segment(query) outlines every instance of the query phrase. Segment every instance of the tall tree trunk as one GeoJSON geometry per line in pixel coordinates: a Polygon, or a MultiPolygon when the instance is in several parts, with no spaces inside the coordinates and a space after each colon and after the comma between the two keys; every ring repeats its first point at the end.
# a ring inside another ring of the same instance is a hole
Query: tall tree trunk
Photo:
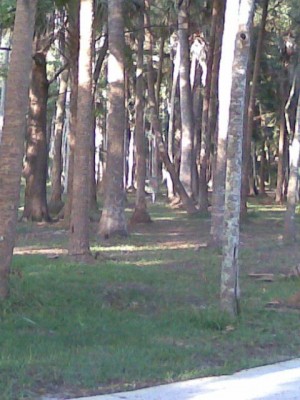
{"type": "Polygon", "coordinates": [[[218,127],[218,132],[216,144],[216,153],[213,180],[212,208],[211,231],[211,243],[215,246],[221,246],[223,239],[224,206],[225,196],[226,163],[227,155],[227,140],[229,116],[229,109],[230,105],[232,68],[234,52],[234,42],[236,33],[239,4],[238,0],[226,1],[226,7],[225,20],[233,19],[231,25],[225,23],[222,41],[222,45],[219,76],[219,88],[218,92],[219,100],[218,127]]]}
{"type": "Polygon", "coordinates": [[[37,0],[18,0],[16,6],[16,14],[14,26],[12,51],[7,81],[7,88],[5,106],[5,114],[2,135],[0,150],[0,180],[1,184],[0,199],[0,300],[9,296],[9,285],[8,280],[15,239],[18,212],[20,189],[20,183],[24,145],[26,118],[26,114],[28,106],[28,91],[30,80],[30,74],[32,63],[32,46],[37,0]]]}
{"type": "Polygon", "coordinates": [[[67,68],[65,71],[63,71],[60,77],[59,92],[56,107],[55,129],[54,134],[54,147],[52,164],[51,177],[51,196],[49,204],[49,208],[52,210],[59,210],[62,204],[62,183],[61,179],[62,175],[62,168],[63,164],[62,159],[62,144],[64,124],[66,99],[68,85],[69,71],[67,68]]]}
{"type": "Polygon", "coordinates": [[[89,161],[90,155],[90,139],[93,126],[92,120],[93,114],[92,72],[93,34],[92,35],[93,23],[93,0],[80,0],[80,43],[78,69],[78,91],[77,114],[77,127],[74,160],[73,192],[68,251],[71,258],[78,262],[84,262],[89,261],[91,256],[89,246],[89,199],[90,165],[89,161]]]}
{"type": "Polygon", "coordinates": [[[150,1],[146,0],[145,3],[146,10],[145,11],[146,38],[146,42],[149,46],[147,59],[148,63],[147,77],[148,87],[148,100],[151,122],[157,141],[159,154],[161,159],[170,175],[174,186],[179,196],[183,206],[190,215],[198,212],[193,202],[186,192],[184,187],[179,179],[174,166],[170,160],[165,143],[164,143],[161,131],[157,110],[154,86],[153,67],[152,60],[153,38],[150,28],[151,27],[149,14],[150,6],[150,1]]]}
{"type": "Polygon", "coordinates": [[[68,169],[67,188],[67,197],[63,212],[64,216],[64,224],[69,228],[72,208],[73,186],[74,164],[74,153],[76,136],[77,118],[78,83],[78,65],[79,43],[79,0],[74,0],[68,3],[69,31],[67,38],[67,49],[70,66],[70,88],[71,92],[70,101],[70,113],[68,137],[69,151],[68,169]]]}
{"type": "Polygon", "coordinates": [[[125,99],[124,76],[124,49],[125,45],[124,40],[123,0],[111,0],[108,4],[108,32],[109,42],[108,75],[109,92],[108,96],[109,106],[107,121],[108,141],[107,148],[107,163],[105,181],[105,197],[103,210],[99,225],[99,235],[106,238],[118,234],[123,236],[128,234],[124,208],[125,193],[124,190],[124,140],[125,118],[125,99]]]}
{"type": "Polygon", "coordinates": [[[192,196],[192,161],[194,161],[193,154],[193,116],[192,97],[190,81],[190,58],[188,33],[189,25],[189,0],[182,0],[178,12],[178,30],[179,42],[180,64],[179,76],[180,96],[181,126],[181,152],[180,175],[180,179],[188,195],[192,196]]]}
{"type": "Polygon", "coordinates": [[[284,224],[284,238],[287,243],[296,242],[296,224],[295,217],[296,205],[298,200],[299,194],[299,175],[300,147],[300,96],[298,96],[298,100],[296,122],[295,132],[291,148],[290,155],[290,172],[288,185],[287,202],[287,207],[285,215],[284,224]]]}
{"type": "MultiPolygon", "coordinates": [[[[242,162],[242,147],[244,114],[245,110],[246,74],[249,55],[251,31],[252,27],[254,10],[254,0],[241,0],[239,11],[239,24],[235,42],[235,47],[232,78],[232,83],[230,107],[230,115],[228,129],[228,141],[227,160],[226,179],[225,202],[224,229],[224,237],[221,279],[220,306],[222,310],[234,316],[239,312],[239,267],[238,263],[239,241],[239,223],[240,213],[242,162]]],[[[225,19],[225,24],[233,22],[225,19]]]]}
{"type": "Polygon", "coordinates": [[[210,96],[211,92],[212,70],[214,58],[216,37],[216,32],[219,20],[219,10],[221,3],[219,0],[214,0],[213,5],[211,26],[210,33],[209,48],[207,60],[207,71],[206,82],[203,101],[202,118],[201,137],[200,160],[199,192],[199,210],[203,212],[208,212],[208,198],[207,175],[208,164],[210,155],[211,139],[211,133],[209,123],[209,105],[211,100],[210,96]]]}
{"type": "Polygon", "coordinates": [[[144,53],[143,49],[144,43],[144,16],[142,11],[140,11],[139,20],[138,44],[136,74],[136,88],[135,111],[135,127],[136,149],[136,167],[137,187],[134,213],[131,218],[131,222],[136,223],[140,223],[151,222],[151,219],[147,210],[146,196],[145,191],[146,165],[145,145],[144,122],[144,78],[143,74],[144,62],[144,53]]]}
{"type": "Polygon", "coordinates": [[[265,29],[267,18],[268,12],[268,8],[269,0],[264,0],[262,6],[262,16],[260,24],[260,28],[256,48],[254,64],[252,79],[252,83],[250,91],[249,101],[247,113],[246,130],[243,141],[243,173],[242,178],[241,209],[241,213],[245,214],[247,210],[247,198],[249,190],[249,176],[251,157],[251,142],[253,133],[254,121],[255,104],[257,87],[259,75],[260,67],[260,63],[262,52],[265,33],[265,29]]]}
{"type": "Polygon", "coordinates": [[[42,52],[37,52],[33,58],[32,78],[29,97],[30,101],[27,134],[27,143],[25,164],[23,173],[26,179],[25,200],[24,211],[22,217],[27,220],[40,221],[49,221],[49,217],[46,192],[48,150],[47,141],[47,112],[48,90],[49,84],[47,79],[46,64],[46,54],[42,52]]]}
{"type": "Polygon", "coordinates": [[[277,176],[277,180],[275,200],[276,203],[282,203],[284,199],[284,191],[285,169],[285,151],[286,145],[287,139],[286,141],[287,132],[285,115],[286,95],[286,91],[285,87],[287,83],[286,73],[284,70],[284,74],[285,74],[280,83],[280,96],[281,100],[280,117],[279,141],[278,144],[278,153],[277,176]]]}

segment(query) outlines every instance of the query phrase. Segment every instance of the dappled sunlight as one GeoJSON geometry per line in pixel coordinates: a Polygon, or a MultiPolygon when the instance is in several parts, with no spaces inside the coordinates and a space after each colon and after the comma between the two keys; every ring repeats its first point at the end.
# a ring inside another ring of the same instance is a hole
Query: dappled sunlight
{"type": "Polygon", "coordinates": [[[21,247],[15,247],[14,251],[14,255],[24,255],[28,254],[33,255],[44,255],[49,256],[55,258],[53,257],[61,255],[65,255],[67,254],[67,250],[66,249],[58,248],[38,248],[35,246],[23,246],[21,247]]]}

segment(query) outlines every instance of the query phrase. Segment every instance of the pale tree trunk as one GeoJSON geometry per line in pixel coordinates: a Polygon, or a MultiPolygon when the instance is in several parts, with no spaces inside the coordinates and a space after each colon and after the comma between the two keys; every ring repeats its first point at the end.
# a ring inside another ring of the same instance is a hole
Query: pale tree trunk
{"type": "Polygon", "coordinates": [[[125,197],[124,184],[124,139],[125,117],[125,99],[124,76],[124,49],[125,45],[124,40],[123,0],[111,0],[108,4],[108,34],[109,46],[108,69],[108,80],[109,90],[108,97],[109,107],[107,119],[107,132],[108,136],[107,151],[107,163],[105,177],[105,194],[104,205],[99,225],[99,232],[100,236],[107,238],[113,235],[120,235],[125,236],[128,234],[124,206],[125,197]]]}
{"type": "Polygon", "coordinates": [[[77,113],[77,125],[74,158],[73,193],[69,237],[68,252],[72,259],[78,262],[86,262],[90,260],[91,256],[89,246],[89,199],[90,165],[89,161],[90,155],[90,139],[93,126],[92,120],[93,116],[92,70],[93,36],[92,32],[93,26],[93,0],[80,0],[80,41],[78,71],[78,90],[77,113]]]}
{"type": "Polygon", "coordinates": [[[60,77],[59,92],[56,107],[55,129],[54,132],[54,147],[52,164],[51,177],[51,197],[49,203],[49,208],[54,211],[54,210],[59,211],[62,205],[62,182],[61,184],[63,162],[62,159],[62,144],[64,125],[65,113],[65,109],[69,74],[69,70],[67,69],[63,71],[60,77]]]}
{"type": "Polygon", "coordinates": [[[140,11],[139,20],[138,44],[136,74],[136,88],[135,111],[135,127],[136,149],[136,171],[137,185],[135,205],[135,209],[130,222],[137,223],[147,223],[152,221],[147,210],[145,187],[146,169],[145,141],[144,124],[144,77],[143,73],[144,63],[144,53],[143,49],[144,45],[144,16],[142,11],[140,11]]]}
{"type": "Polygon", "coordinates": [[[284,238],[287,243],[291,243],[296,241],[296,226],[295,215],[296,207],[298,199],[299,181],[299,171],[300,149],[300,96],[298,96],[298,100],[296,121],[295,132],[290,151],[290,172],[288,185],[287,202],[287,207],[285,215],[284,224],[284,238]]]}
{"type": "Polygon", "coordinates": [[[28,91],[30,80],[30,74],[32,63],[32,46],[37,0],[18,0],[16,6],[16,13],[13,37],[12,51],[7,81],[7,88],[5,106],[5,112],[0,151],[0,180],[1,184],[0,199],[0,300],[9,296],[9,285],[8,280],[15,239],[18,211],[20,191],[20,182],[24,149],[25,130],[26,122],[26,114],[28,107],[28,91]]]}
{"type": "Polygon", "coordinates": [[[147,79],[148,85],[148,101],[150,114],[150,118],[157,142],[160,157],[171,177],[174,186],[187,213],[193,214],[198,212],[193,202],[186,192],[183,185],[179,179],[174,166],[169,157],[166,146],[163,140],[157,110],[154,85],[152,53],[153,45],[153,37],[150,28],[151,26],[149,14],[150,6],[150,1],[146,0],[145,3],[146,8],[145,12],[146,38],[146,42],[148,45],[147,59],[148,63],[147,79]]]}
{"type": "Polygon", "coordinates": [[[178,30],[179,42],[180,64],[179,76],[180,96],[181,126],[181,151],[180,174],[180,179],[188,195],[192,196],[192,161],[194,160],[193,155],[193,116],[192,97],[190,81],[190,59],[188,31],[189,27],[189,0],[182,0],[178,12],[178,30]]]}
{"type": "Polygon", "coordinates": [[[260,68],[260,63],[262,52],[265,33],[265,29],[267,18],[268,12],[268,8],[269,0],[264,0],[262,7],[262,18],[261,18],[259,34],[256,46],[254,65],[252,79],[252,83],[250,91],[249,101],[247,113],[246,129],[243,141],[243,173],[242,177],[241,208],[241,213],[245,214],[247,210],[247,198],[249,191],[249,177],[251,157],[251,142],[253,133],[254,123],[255,102],[260,68]]]}
{"type": "MultiPolygon", "coordinates": [[[[239,241],[239,226],[240,210],[241,190],[242,160],[242,147],[245,104],[246,82],[246,74],[249,55],[251,31],[252,27],[254,10],[254,0],[241,0],[239,11],[239,24],[236,37],[232,76],[232,83],[228,131],[228,141],[225,198],[224,229],[223,256],[222,260],[220,302],[221,309],[234,317],[239,311],[239,267],[238,263],[239,241]]],[[[225,19],[225,25],[232,22],[225,19]]]]}
{"type": "Polygon", "coordinates": [[[218,247],[222,245],[223,235],[224,210],[225,192],[226,165],[227,153],[227,140],[230,102],[232,79],[231,80],[234,51],[234,44],[237,28],[239,4],[239,0],[231,0],[226,3],[225,20],[232,22],[225,22],[222,44],[219,77],[219,86],[218,91],[219,101],[217,149],[213,179],[212,208],[211,231],[211,244],[218,247]]]}
{"type": "Polygon", "coordinates": [[[69,127],[68,138],[69,150],[67,188],[67,199],[63,211],[64,223],[66,227],[69,227],[70,223],[72,205],[73,189],[74,159],[74,155],[77,121],[77,110],[78,88],[78,65],[79,43],[79,0],[74,0],[68,4],[69,32],[67,36],[66,48],[70,66],[70,89],[71,93],[70,98],[70,110],[69,127]]]}

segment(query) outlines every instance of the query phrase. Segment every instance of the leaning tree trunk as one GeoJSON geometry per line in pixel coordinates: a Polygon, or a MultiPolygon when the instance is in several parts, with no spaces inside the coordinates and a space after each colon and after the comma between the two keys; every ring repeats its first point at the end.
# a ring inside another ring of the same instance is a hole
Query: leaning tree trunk
{"type": "Polygon", "coordinates": [[[188,34],[189,24],[189,0],[182,0],[178,13],[178,30],[179,42],[180,64],[179,75],[180,97],[181,125],[181,151],[180,174],[180,179],[188,195],[192,196],[192,162],[194,161],[193,152],[193,114],[192,97],[190,81],[190,63],[189,40],[188,34]]]}
{"type": "Polygon", "coordinates": [[[7,89],[5,103],[5,115],[0,150],[0,180],[1,184],[0,199],[0,300],[9,296],[9,287],[8,280],[15,239],[18,212],[20,189],[20,183],[24,145],[26,120],[26,116],[28,105],[28,91],[30,80],[30,74],[32,63],[32,44],[37,0],[18,0],[16,6],[16,14],[14,28],[12,50],[7,80],[7,89]]]}
{"type": "Polygon", "coordinates": [[[154,131],[158,146],[158,149],[160,157],[172,179],[174,187],[178,194],[184,208],[190,215],[198,212],[193,202],[186,192],[185,188],[179,179],[174,166],[169,157],[166,145],[164,143],[161,131],[160,124],[157,112],[154,84],[154,76],[152,55],[153,43],[153,37],[150,28],[151,27],[149,13],[150,7],[149,0],[145,0],[146,9],[145,14],[146,22],[145,20],[146,30],[146,43],[148,44],[147,61],[148,68],[147,72],[148,94],[148,100],[151,123],[154,131]]]}
{"type": "Polygon", "coordinates": [[[287,207],[285,215],[284,224],[284,238],[287,243],[291,243],[296,241],[296,226],[295,215],[296,207],[298,199],[299,181],[298,171],[299,169],[300,151],[300,96],[298,96],[298,102],[297,111],[295,132],[294,137],[291,148],[290,155],[290,172],[288,185],[287,202],[287,207]]]}
{"type": "Polygon", "coordinates": [[[131,222],[136,223],[147,223],[152,221],[147,210],[145,187],[146,169],[145,139],[144,128],[144,78],[143,74],[144,62],[144,54],[143,50],[144,42],[144,17],[142,12],[140,12],[139,21],[138,46],[137,55],[136,78],[136,88],[135,111],[135,127],[136,149],[136,168],[137,186],[135,206],[134,212],[131,218],[131,222]]]}
{"type": "Polygon", "coordinates": [[[37,52],[33,58],[32,78],[29,98],[30,102],[28,120],[26,158],[23,173],[26,179],[25,198],[24,212],[22,218],[34,221],[50,221],[48,210],[46,188],[48,160],[47,129],[47,112],[48,90],[49,84],[47,79],[46,64],[46,55],[42,52],[37,52]]]}
{"type": "Polygon", "coordinates": [[[123,175],[124,177],[124,140],[125,118],[125,99],[124,76],[124,49],[125,45],[124,40],[123,0],[112,0],[108,2],[108,28],[109,46],[108,69],[108,80],[109,90],[108,97],[109,107],[107,119],[107,130],[108,134],[107,153],[107,163],[105,177],[105,194],[104,205],[99,225],[99,232],[100,236],[107,238],[113,235],[121,235],[123,236],[128,234],[125,216],[124,203],[125,197],[123,175]]]}
{"type": "Polygon", "coordinates": [[[68,251],[71,259],[80,262],[85,262],[89,261],[91,256],[89,246],[89,197],[90,165],[89,161],[90,151],[90,139],[93,126],[93,104],[92,81],[92,68],[93,36],[92,32],[93,24],[93,0],[80,0],[80,41],[78,77],[77,127],[74,160],[73,193],[68,251]]]}
{"type": "MultiPolygon", "coordinates": [[[[222,310],[234,316],[239,312],[239,267],[238,263],[239,241],[239,226],[240,210],[241,190],[242,160],[242,147],[245,104],[246,82],[246,74],[249,55],[250,41],[254,10],[254,0],[241,0],[239,12],[239,23],[238,30],[236,35],[233,68],[232,73],[232,83],[230,107],[230,115],[228,129],[228,142],[225,197],[224,232],[223,257],[222,259],[221,280],[220,304],[222,310]]],[[[231,23],[230,21],[225,19],[225,24],[231,23]]]]}

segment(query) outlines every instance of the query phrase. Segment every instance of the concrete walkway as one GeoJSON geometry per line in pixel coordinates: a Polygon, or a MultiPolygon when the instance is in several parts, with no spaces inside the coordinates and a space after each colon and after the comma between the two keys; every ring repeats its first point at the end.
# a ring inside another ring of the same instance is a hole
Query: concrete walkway
{"type": "Polygon", "coordinates": [[[242,371],[229,376],[212,377],[196,379],[175,383],[129,392],[116,393],[114,394],[80,398],[80,400],[199,400],[255,400],[259,399],[272,400],[300,400],[300,359],[297,359],[289,361],[275,364],[242,371]]]}

